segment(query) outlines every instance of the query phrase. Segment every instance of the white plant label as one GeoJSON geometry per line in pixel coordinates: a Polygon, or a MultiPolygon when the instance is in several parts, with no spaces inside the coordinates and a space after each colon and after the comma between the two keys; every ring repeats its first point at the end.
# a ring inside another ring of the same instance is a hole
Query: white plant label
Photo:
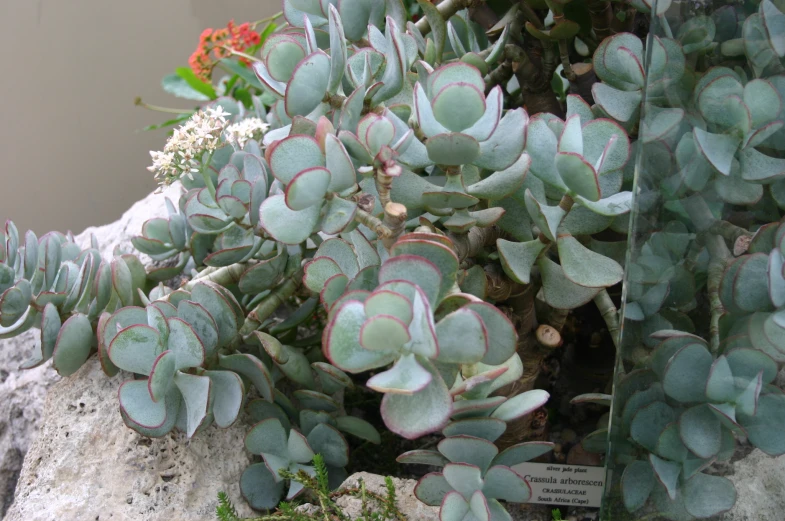
{"type": "Polygon", "coordinates": [[[523,463],[512,467],[515,472],[524,477],[531,487],[532,491],[531,503],[566,506],[600,507],[605,487],[605,468],[601,467],[540,463],[523,463]]]}

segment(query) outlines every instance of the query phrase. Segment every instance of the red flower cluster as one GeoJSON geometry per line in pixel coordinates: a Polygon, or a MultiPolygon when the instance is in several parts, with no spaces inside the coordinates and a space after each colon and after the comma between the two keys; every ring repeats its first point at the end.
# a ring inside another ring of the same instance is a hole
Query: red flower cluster
{"type": "MultiPolygon", "coordinates": [[[[249,48],[260,43],[260,34],[250,28],[250,24],[246,22],[237,27],[232,19],[225,28],[215,29],[208,28],[201,33],[199,45],[189,59],[189,64],[195,75],[204,81],[209,81],[214,66],[217,61],[232,54],[224,46],[241,53],[249,48]]],[[[240,58],[242,62],[249,65],[248,60],[240,58]]]]}

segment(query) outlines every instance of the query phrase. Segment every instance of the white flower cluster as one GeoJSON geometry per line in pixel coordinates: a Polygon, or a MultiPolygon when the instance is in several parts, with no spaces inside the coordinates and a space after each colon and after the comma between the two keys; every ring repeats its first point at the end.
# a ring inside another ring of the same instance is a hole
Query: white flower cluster
{"type": "Polygon", "coordinates": [[[172,135],[168,140],[163,151],[150,151],[153,164],[147,169],[155,174],[155,178],[163,185],[168,185],[186,175],[193,178],[193,173],[199,173],[201,166],[202,158],[206,151],[210,153],[217,149],[220,143],[220,136],[227,124],[226,116],[231,115],[220,108],[207,108],[196,113],[181,126],[174,130],[172,135]]]}
{"type": "Polygon", "coordinates": [[[239,122],[228,126],[225,130],[225,136],[227,141],[234,144],[239,149],[243,149],[246,143],[250,140],[259,140],[269,128],[269,125],[261,119],[256,117],[250,117],[239,122]]]}

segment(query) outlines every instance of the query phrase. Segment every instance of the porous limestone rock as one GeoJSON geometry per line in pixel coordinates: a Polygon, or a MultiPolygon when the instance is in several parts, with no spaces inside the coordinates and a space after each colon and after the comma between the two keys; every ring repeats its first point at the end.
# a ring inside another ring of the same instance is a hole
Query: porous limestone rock
{"type": "MultiPolygon", "coordinates": [[[[117,389],[127,374],[107,379],[93,358],[75,375],[61,380],[49,362],[33,370],[19,371],[19,366],[30,358],[40,339],[35,329],[17,337],[0,341],[0,515],[7,513],[5,520],[144,520],[214,519],[217,491],[225,490],[243,514],[251,514],[239,496],[239,476],[249,460],[243,448],[244,429],[236,427],[223,431],[211,428],[188,442],[169,436],[159,440],[150,440],[137,435],[122,423],[117,402],[117,389]]],[[[95,233],[103,259],[110,259],[116,246],[131,252],[130,238],[141,232],[142,225],[147,219],[166,215],[165,197],[177,203],[182,188],[176,183],[159,194],[152,194],[135,204],[116,222],[103,226],[89,228],[75,238],[82,247],[89,247],[91,235],[95,233]]],[[[140,254],[143,264],[150,266],[150,258],[140,254]]]]}
{"type": "Polygon", "coordinates": [[[767,455],[757,448],[745,457],[732,463],[733,473],[725,476],[733,482],[737,492],[737,501],[735,506],[728,512],[719,518],[723,521],[781,521],[785,516],[785,456],[774,457],[767,455]]]}
{"type": "Polygon", "coordinates": [[[243,516],[252,514],[239,495],[239,477],[251,458],[242,445],[246,430],[241,424],[224,430],[211,427],[187,441],[181,433],[172,433],[160,439],[145,438],[125,426],[119,413],[117,394],[120,384],[131,376],[122,373],[112,378],[105,377],[96,358],[91,358],[77,373],[56,383],[47,395],[39,435],[26,456],[17,487],[15,499],[4,521],[104,521],[180,521],[214,520],[218,492],[225,491],[243,516]]]}
{"type": "MultiPolygon", "coordinates": [[[[414,489],[417,484],[416,480],[393,478],[398,508],[408,521],[434,521],[439,519],[439,507],[428,506],[418,500],[414,494],[414,489]]],[[[341,485],[339,489],[358,488],[360,479],[364,482],[366,490],[386,497],[387,491],[384,477],[379,475],[365,472],[351,474],[341,485]]],[[[338,498],[336,504],[349,519],[359,519],[362,513],[362,501],[358,498],[346,495],[338,498]]],[[[318,510],[312,505],[306,504],[298,507],[298,511],[305,513],[313,513],[318,510]]]]}

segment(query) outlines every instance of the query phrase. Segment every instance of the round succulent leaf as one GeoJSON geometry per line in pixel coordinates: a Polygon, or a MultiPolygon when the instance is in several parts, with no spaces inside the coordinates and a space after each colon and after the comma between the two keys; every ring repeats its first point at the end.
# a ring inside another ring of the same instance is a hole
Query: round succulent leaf
{"type": "Polygon", "coordinates": [[[545,247],[544,243],[538,239],[525,242],[513,242],[502,239],[497,239],[497,247],[501,263],[506,274],[515,281],[521,284],[527,284],[530,282],[531,270],[539,255],[545,247]]]}
{"type": "Polygon", "coordinates": [[[690,344],[682,348],[671,357],[667,364],[663,377],[663,389],[668,396],[682,403],[701,402],[706,399],[706,385],[713,361],[711,354],[704,346],[697,344],[690,344]]]}
{"type": "Polygon", "coordinates": [[[431,306],[435,306],[438,301],[442,277],[437,266],[432,262],[423,257],[409,254],[404,254],[389,258],[382,266],[379,272],[379,283],[383,284],[389,281],[408,281],[420,288],[423,292],[431,306]]]}
{"type": "Polygon", "coordinates": [[[401,356],[392,368],[375,375],[367,381],[366,386],[379,392],[395,394],[412,395],[421,391],[427,387],[431,382],[432,376],[431,372],[423,368],[417,360],[413,353],[409,353],[401,356]]]}
{"type": "Polygon", "coordinates": [[[133,380],[122,383],[118,391],[118,395],[123,418],[130,427],[138,426],[139,428],[155,430],[163,426],[171,419],[166,402],[170,400],[153,401],[148,390],[147,382],[143,380],[133,380]]]}
{"type": "Polygon", "coordinates": [[[278,482],[274,476],[264,463],[255,463],[246,468],[243,472],[240,479],[240,489],[243,496],[250,506],[257,510],[273,509],[277,506],[284,492],[284,481],[278,482]]]}
{"type": "Polygon", "coordinates": [[[358,261],[358,256],[354,249],[347,241],[337,238],[332,238],[323,242],[316,251],[315,258],[322,257],[326,257],[332,259],[341,268],[341,272],[350,278],[355,277],[359,271],[360,267],[358,261]]]}
{"type": "Polygon", "coordinates": [[[624,273],[623,268],[616,261],[590,250],[584,246],[574,237],[570,235],[558,236],[557,243],[561,266],[567,278],[578,285],[586,287],[609,287],[621,281],[624,273]]]}
{"type": "Polygon", "coordinates": [[[485,474],[482,492],[486,497],[490,498],[503,500],[508,502],[523,503],[529,501],[532,492],[531,487],[525,479],[510,468],[505,466],[496,465],[490,468],[485,474]]]}
{"type": "Polygon", "coordinates": [[[731,350],[726,353],[725,357],[733,376],[735,377],[749,380],[755,378],[758,374],[762,372],[762,382],[765,384],[772,383],[776,377],[778,371],[777,364],[770,356],[765,353],[755,349],[745,348],[737,348],[731,350]]]}
{"type": "Polygon", "coordinates": [[[65,321],[59,331],[52,355],[54,369],[62,376],[69,376],[74,373],[82,366],[89,356],[93,334],[92,327],[87,316],[77,312],[65,321]]]}
{"type": "Polygon", "coordinates": [[[477,89],[474,85],[464,82],[456,82],[445,86],[433,96],[432,109],[437,121],[450,131],[455,132],[460,132],[473,126],[484,115],[486,108],[485,97],[482,90],[477,89]],[[461,110],[456,110],[456,107],[461,107],[461,110]]]}
{"type": "Polygon", "coordinates": [[[350,280],[343,274],[338,274],[329,278],[325,283],[324,287],[320,293],[320,300],[327,311],[331,309],[335,302],[339,300],[346,290],[350,280]]]}
{"type": "Polygon", "coordinates": [[[17,322],[24,314],[27,310],[32,298],[32,287],[30,283],[27,279],[20,279],[16,284],[3,292],[0,296],[0,326],[5,327],[9,327],[17,322]]]}
{"type": "Polygon", "coordinates": [[[299,172],[289,183],[286,187],[285,194],[285,201],[290,210],[297,211],[304,210],[323,201],[330,183],[331,178],[330,171],[323,167],[315,167],[299,172]]]}
{"type": "Polygon", "coordinates": [[[522,109],[515,109],[508,112],[501,120],[490,138],[480,143],[480,157],[473,162],[478,167],[494,171],[501,171],[510,168],[517,162],[524,150],[526,143],[526,132],[529,121],[527,113],[522,109]]]}
{"type": "Polygon", "coordinates": [[[206,351],[206,356],[210,356],[215,350],[218,344],[218,327],[215,320],[205,307],[193,301],[184,300],[178,303],[177,312],[177,316],[189,324],[201,341],[206,351]]]}
{"type": "Polygon", "coordinates": [[[386,365],[396,359],[396,355],[392,353],[365,350],[360,343],[360,336],[363,325],[367,319],[362,302],[355,300],[349,300],[339,303],[332,313],[332,317],[325,330],[324,337],[324,354],[333,365],[345,371],[352,372],[360,372],[386,365]]]}
{"type": "Polygon", "coordinates": [[[245,448],[250,452],[257,455],[265,454],[269,454],[283,458],[289,459],[288,444],[288,436],[286,431],[278,418],[270,418],[261,421],[255,425],[246,435],[244,441],[245,448]]]}
{"type": "Polygon", "coordinates": [[[634,512],[642,507],[648,499],[656,483],[656,480],[650,463],[645,461],[637,460],[625,467],[621,480],[621,486],[624,504],[628,512],[634,512]]]}
{"type": "Polygon", "coordinates": [[[755,415],[762,387],[762,373],[759,373],[756,378],[750,380],[736,400],[736,412],[750,416],[755,415]]]}
{"type": "Polygon", "coordinates": [[[325,394],[316,391],[305,389],[299,389],[292,394],[297,400],[302,408],[310,409],[316,411],[324,411],[330,413],[338,411],[341,407],[336,400],[325,394]]]}
{"type": "Polygon", "coordinates": [[[439,355],[438,359],[440,363],[472,364],[481,361],[487,354],[489,345],[488,332],[480,315],[471,309],[463,307],[447,315],[436,324],[436,335],[439,345],[439,355]]]}
{"type": "Polygon", "coordinates": [[[709,400],[716,402],[731,402],[735,397],[736,391],[734,383],[734,376],[726,356],[720,356],[712,365],[706,385],[706,395],[709,400]]]}
{"type": "Polygon", "coordinates": [[[324,411],[316,411],[308,409],[302,409],[300,413],[299,423],[301,432],[307,437],[316,425],[326,423],[332,425],[336,422],[335,421],[330,414],[324,411]]]}
{"type": "Polygon", "coordinates": [[[260,224],[268,234],[276,240],[286,244],[295,245],[303,242],[310,237],[319,221],[321,210],[321,205],[315,205],[300,211],[291,210],[287,205],[283,193],[266,199],[259,208],[260,224]]]}
{"type": "Polygon", "coordinates": [[[482,142],[490,138],[496,129],[501,119],[503,103],[503,94],[500,86],[496,85],[490,92],[485,99],[485,110],[481,117],[469,127],[462,129],[463,133],[475,138],[477,141],[482,142]]]}
{"type": "Polygon", "coordinates": [[[328,188],[330,191],[341,192],[350,188],[356,183],[356,175],[354,166],[345,148],[336,135],[332,134],[325,135],[325,165],[331,175],[330,182],[328,188]]]}
{"type": "Polygon", "coordinates": [[[348,444],[344,438],[336,428],[325,423],[321,423],[313,428],[307,437],[308,442],[312,449],[323,457],[326,464],[337,467],[343,467],[347,465],[349,461],[349,448],[348,444]]]}
{"type": "Polygon", "coordinates": [[[263,399],[255,399],[250,401],[246,407],[246,410],[248,414],[254,422],[260,422],[264,420],[274,418],[279,420],[284,428],[288,431],[291,426],[289,418],[283,409],[278,405],[274,403],[271,403],[263,399]]]}
{"type": "Polygon", "coordinates": [[[600,288],[583,287],[576,284],[567,278],[562,267],[551,260],[543,257],[537,261],[543,280],[543,293],[546,303],[558,309],[574,309],[583,305],[592,300],[600,290],[600,288]]]}
{"type": "Polygon", "coordinates": [[[366,441],[376,444],[381,444],[381,438],[379,433],[373,425],[362,419],[352,416],[341,416],[336,419],[336,428],[341,431],[366,441]]]}
{"type": "MultiPolygon", "coordinates": [[[[201,341],[192,327],[182,319],[178,318],[168,318],[170,332],[166,348],[172,351],[176,356],[176,365],[177,369],[184,369],[194,367],[199,367],[204,363],[206,356],[206,352],[201,341]]],[[[113,345],[118,341],[116,337],[109,349],[110,357],[115,364],[122,368],[115,360],[113,354],[113,345]]],[[[159,352],[154,356],[157,356],[163,349],[159,347],[159,352]]]]}
{"type": "Polygon", "coordinates": [[[655,402],[664,400],[664,394],[661,386],[658,382],[645,389],[640,390],[632,394],[624,404],[621,415],[621,418],[624,424],[629,424],[636,413],[643,407],[655,402]]]}
{"type": "Polygon", "coordinates": [[[390,315],[378,314],[368,318],[363,325],[360,332],[360,345],[364,348],[371,351],[394,352],[400,351],[411,339],[407,325],[395,316],[390,315]]]}
{"type": "Polygon", "coordinates": [[[219,355],[219,367],[233,371],[249,379],[265,401],[273,402],[273,380],[268,369],[263,362],[253,355],[245,353],[239,353],[230,355],[219,355]]]}
{"type": "Polygon", "coordinates": [[[471,302],[463,307],[477,313],[483,321],[488,337],[488,350],[481,362],[488,365],[502,365],[511,358],[515,352],[518,336],[514,326],[504,313],[491,304],[483,302],[471,302]]]}
{"type": "Polygon", "coordinates": [[[740,139],[726,134],[717,134],[704,131],[696,127],[693,131],[694,139],[698,149],[714,168],[721,173],[726,176],[730,175],[732,163],[736,152],[740,144],[740,139]]]}
{"type": "Polygon", "coordinates": [[[242,274],[238,283],[239,288],[242,293],[254,295],[272,288],[279,283],[285,269],[288,256],[283,249],[281,253],[269,259],[261,261],[251,266],[242,274]]]}
{"type": "MultiPolygon", "coordinates": [[[[145,324],[137,324],[120,330],[113,338],[108,349],[109,358],[115,366],[123,370],[138,374],[149,375],[156,360],[164,350],[158,330],[145,324]]],[[[106,327],[111,327],[114,322],[110,320],[106,327]]]]}
{"type": "Polygon", "coordinates": [[[447,494],[454,491],[441,472],[434,472],[425,475],[420,479],[415,487],[414,492],[415,497],[427,505],[434,506],[439,506],[447,494]]]}
{"type": "Polygon", "coordinates": [[[660,436],[663,431],[668,425],[676,420],[674,410],[664,402],[655,402],[640,409],[634,416],[630,425],[630,429],[631,437],[639,444],[650,451],[656,450],[656,446],[660,436]]]}
{"type": "Polygon", "coordinates": [[[166,396],[171,387],[174,375],[176,371],[176,355],[171,351],[166,350],[159,355],[153,364],[147,381],[149,394],[154,402],[158,402],[166,396]]]}
{"type": "Polygon", "coordinates": [[[699,458],[708,459],[716,456],[721,447],[721,433],[722,427],[718,418],[706,405],[699,405],[684,411],[679,418],[679,432],[684,445],[699,458]]]}
{"type": "Polygon", "coordinates": [[[493,442],[499,438],[504,432],[507,426],[506,422],[495,418],[467,418],[459,420],[453,421],[444,428],[442,432],[446,437],[453,437],[463,435],[484,439],[493,442]]]}
{"type": "Polygon", "coordinates": [[[760,396],[756,413],[752,416],[742,413],[738,414],[738,421],[744,428],[751,443],[764,452],[771,455],[780,455],[785,453],[785,440],[782,436],[781,427],[785,419],[785,396],[778,394],[765,394],[760,396]]]}
{"type": "Polygon", "coordinates": [[[462,521],[468,516],[474,519],[478,519],[470,512],[470,505],[462,495],[456,491],[451,491],[445,495],[440,507],[439,514],[439,521],[462,521]]]}
{"type": "Polygon", "coordinates": [[[491,412],[507,399],[499,396],[479,399],[462,399],[458,400],[454,403],[452,417],[455,419],[478,417],[485,417],[489,416],[491,412]]]}
{"type": "Polygon", "coordinates": [[[670,461],[665,460],[653,454],[649,454],[649,461],[656,477],[665,488],[669,496],[672,500],[676,499],[678,491],[678,479],[682,469],[681,465],[670,461]]]}
{"type": "Polygon", "coordinates": [[[628,163],[631,152],[631,146],[626,131],[617,123],[609,119],[599,118],[584,124],[582,129],[584,144],[583,158],[592,165],[601,177],[607,173],[622,169],[628,163]]]}
{"type": "Polygon", "coordinates": [[[42,361],[45,361],[52,357],[60,330],[62,324],[58,311],[52,303],[47,303],[41,314],[41,322],[40,329],[41,333],[40,340],[40,345],[42,361]]]}
{"type": "Polygon", "coordinates": [[[451,463],[463,463],[472,465],[478,467],[481,473],[485,473],[498,453],[498,448],[494,445],[492,441],[468,435],[458,435],[448,437],[441,441],[437,445],[439,452],[447,458],[451,463]]]}
{"type": "Polygon", "coordinates": [[[669,361],[674,354],[682,348],[691,344],[698,344],[708,348],[706,341],[692,334],[681,332],[673,332],[674,334],[665,334],[669,331],[660,331],[651,336],[654,338],[662,339],[653,352],[651,358],[650,366],[660,379],[663,377],[666,368],[669,361]]]}
{"type": "Polygon", "coordinates": [[[296,66],[286,87],[285,98],[285,107],[287,115],[291,117],[310,114],[322,101],[329,86],[331,64],[329,56],[320,50],[316,50],[301,61],[296,66]]]}
{"type": "Polygon", "coordinates": [[[729,266],[724,275],[721,284],[720,295],[723,300],[723,304],[734,309],[739,309],[746,312],[767,311],[771,309],[766,272],[768,265],[768,256],[762,252],[740,257],[732,266],[737,265],[733,270],[729,266]],[[728,298],[732,299],[731,303],[726,303],[728,298]]]}
{"type": "Polygon", "coordinates": [[[535,441],[537,442],[526,442],[514,445],[504,450],[495,457],[492,463],[493,466],[501,465],[509,467],[512,467],[525,462],[536,458],[553,450],[554,444],[550,442],[535,441]]]}
{"type": "Polygon", "coordinates": [[[183,397],[186,409],[186,437],[191,438],[196,431],[202,424],[208,416],[209,410],[211,390],[211,381],[209,377],[190,374],[177,371],[174,376],[173,380],[183,397]]]}
{"type": "Polygon", "coordinates": [[[514,193],[521,187],[528,172],[532,160],[528,154],[523,153],[513,165],[506,169],[494,173],[482,180],[469,186],[466,190],[469,194],[479,198],[492,199],[501,199],[514,193]]]}
{"type": "Polygon", "coordinates": [[[665,428],[660,435],[656,447],[656,453],[661,457],[670,461],[681,462],[685,461],[688,457],[688,450],[682,440],[680,433],[680,427],[678,423],[672,423],[665,428]]]}
{"type": "Polygon", "coordinates": [[[449,420],[452,404],[452,399],[448,389],[439,373],[433,365],[426,361],[420,361],[421,366],[433,375],[430,383],[422,390],[412,395],[386,393],[382,401],[381,414],[386,426],[393,432],[407,439],[415,439],[426,434],[440,430],[444,427],[449,420]]]}
{"type": "Polygon", "coordinates": [[[224,345],[234,339],[240,324],[246,317],[239,304],[231,293],[221,286],[210,282],[199,282],[192,288],[191,293],[192,300],[204,307],[214,319],[218,327],[219,344],[224,345]]]}
{"type": "Polygon", "coordinates": [[[616,120],[625,123],[636,120],[639,116],[643,94],[640,90],[628,91],[619,90],[604,83],[597,82],[592,87],[592,95],[598,105],[610,116],[616,120]]]}
{"type": "Polygon", "coordinates": [[[590,201],[598,201],[601,197],[601,193],[599,180],[593,166],[586,161],[579,154],[564,152],[560,152],[556,154],[555,163],[556,168],[561,178],[567,186],[571,193],[582,196],[590,201]]]}
{"type": "Polygon", "coordinates": [[[448,132],[448,130],[440,123],[436,119],[429,99],[421,85],[418,82],[414,87],[414,111],[419,127],[428,138],[448,132]]]}
{"type": "Polygon", "coordinates": [[[321,219],[320,225],[322,232],[329,235],[338,234],[348,227],[353,221],[357,211],[358,207],[355,202],[346,200],[339,197],[334,197],[328,200],[326,205],[324,205],[324,213],[321,219]]]}
{"type": "Polygon", "coordinates": [[[408,254],[422,257],[428,260],[434,264],[440,272],[442,277],[440,295],[446,295],[455,282],[459,266],[458,258],[452,247],[430,240],[410,239],[403,237],[394,244],[390,251],[391,257],[408,254]]]}
{"type": "Polygon", "coordinates": [[[390,290],[378,289],[369,295],[365,302],[365,314],[370,318],[380,315],[390,315],[396,318],[405,324],[412,323],[413,315],[412,303],[408,298],[400,294],[390,290]]]}
{"type": "Polygon", "coordinates": [[[289,431],[289,435],[287,443],[287,448],[290,459],[294,462],[303,464],[311,462],[315,454],[308,441],[304,435],[293,429],[289,431]]]}
{"type": "Polygon", "coordinates": [[[684,505],[688,513],[698,518],[708,518],[730,510],[736,502],[737,493],[733,483],[724,477],[699,473],[687,480],[683,487],[684,505]]]}
{"type": "Polygon", "coordinates": [[[530,390],[517,395],[509,399],[498,407],[491,415],[492,418],[497,418],[507,422],[511,421],[531,413],[536,410],[545,405],[550,397],[549,393],[543,390],[530,390]]]}
{"type": "Polygon", "coordinates": [[[299,172],[310,168],[326,166],[326,159],[318,143],[313,137],[305,135],[292,135],[274,143],[266,152],[266,157],[269,163],[273,175],[286,186],[299,172]]]}
{"type": "Polygon", "coordinates": [[[238,416],[244,400],[245,390],[241,378],[235,373],[231,371],[206,371],[204,374],[210,378],[215,396],[212,406],[212,411],[216,425],[221,428],[226,428],[234,424],[238,416]]]}
{"type": "Polygon", "coordinates": [[[426,142],[426,147],[430,160],[437,164],[449,166],[455,166],[472,163],[480,154],[480,145],[475,138],[467,135],[455,132],[437,134],[429,138],[426,142]]]}
{"type": "Polygon", "coordinates": [[[475,492],[482,491],[483,484],[482,473],[477,466],[466,463],[447,463],[443,469],[442,474],[449,485],[463,496],[468,501],[475,492]]]}

